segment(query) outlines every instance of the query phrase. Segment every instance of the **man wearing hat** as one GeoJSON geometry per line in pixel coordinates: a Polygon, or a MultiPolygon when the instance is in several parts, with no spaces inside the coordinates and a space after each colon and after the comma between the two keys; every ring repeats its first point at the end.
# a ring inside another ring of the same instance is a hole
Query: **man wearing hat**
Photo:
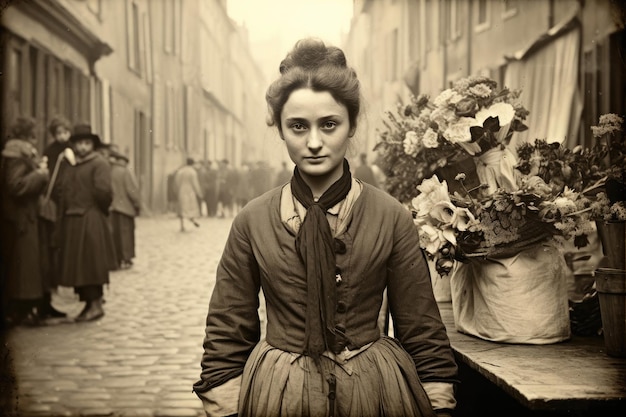
{"type": "Polygon", "coordinates": [[[129,269],[132,265],[132,260],[135,256],[135,238],[134,233],[135,225],[134,218],[139,214],[141,206],[139,189],[136,179],[128,167],[128,157],[114,149],[110,149],[109,160],[111,164],[111,168],[113,199],[110,209],[110,215],[113,232],[113,239],[120,269],[129,269]]]}
{"type": "Polygon", "coordinates": [[[66,168],[60,185],[63,211],[63,226],[60,285],[74,287],[85,307],[75,319],[77,322],[97,320],[104,315],[102,305],[103,285],[109,283],[109,271],[115,269],[115,253],[107,217],[112,199],[111,170],[109,162],[96,150],[103,145],[98,135],[92,133],[90,124],[80,124],[75,126],[70,141],[73,145],[76,156],[76,164],[66,168]]]}

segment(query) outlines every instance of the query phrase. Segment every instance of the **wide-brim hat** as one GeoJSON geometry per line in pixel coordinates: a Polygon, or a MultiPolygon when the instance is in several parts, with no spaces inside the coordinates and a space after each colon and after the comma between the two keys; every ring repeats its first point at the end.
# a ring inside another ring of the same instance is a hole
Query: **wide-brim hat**
{"type": "Polygon", "coordinates": [[[101,147],[103,144],[100,138],[97,134],[93,133],[91,129],[91,125],[87,124],[77,124],[74,128],[73,132],[69,139],[69,141],[73,143],[80,140],[85,139],[91,139],[94,143],[94,148],[101,147]]]}

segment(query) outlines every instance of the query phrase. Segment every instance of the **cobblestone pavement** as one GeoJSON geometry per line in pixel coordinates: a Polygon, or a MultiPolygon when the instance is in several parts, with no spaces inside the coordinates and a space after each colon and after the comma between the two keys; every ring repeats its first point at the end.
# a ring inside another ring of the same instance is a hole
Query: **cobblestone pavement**
{"type": "MultiPolygon", "coordinates": [[[[189,224],[186,232],[179,232],[179,221],[172,216],[136,219],[136,260],[132,269],[112,272],[109,286],[105,288],[105,315],[100,321],[77,324],[72,322],[33,328],[21,327],[11,330],[7,337],[17,380],[16,416],[22,416],[203,416],[201,403],[190,389],[199,376],[205,317],[218,263],[231,223],[229,219],[199,219],[201,227],[197,229],[189,224]]],[[[53,305],[73,317],[81,311],[83,305],[69,288],[60,288],[53,298],[53,305]]]]}

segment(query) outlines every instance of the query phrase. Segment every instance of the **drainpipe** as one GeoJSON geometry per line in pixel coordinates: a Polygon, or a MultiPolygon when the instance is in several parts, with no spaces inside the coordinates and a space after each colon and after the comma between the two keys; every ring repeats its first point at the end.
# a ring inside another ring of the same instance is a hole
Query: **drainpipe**
{"type": "Polygon", "coordinates": [[[555,4],[555,0],[549,0],[548,9],[548,29],[552,28],[554,26],[555,22],[554,23],[555,18],[554,13],[555,4]]]}
{"type": "Polygon", "coordinates": [[[467,4],[468,4],[468,11],[469,21],[467,25],[467,65],[466,76],[470,76],[472,73],[472,33],[473,35],[472,19],[473,13],[472,15],[474,1],[470,0],[467,4]]]}

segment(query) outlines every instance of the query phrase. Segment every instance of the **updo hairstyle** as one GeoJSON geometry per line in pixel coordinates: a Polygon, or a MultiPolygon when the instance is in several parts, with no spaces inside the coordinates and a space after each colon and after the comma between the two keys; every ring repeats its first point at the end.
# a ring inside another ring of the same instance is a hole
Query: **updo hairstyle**
{"type": "Polygon", "coordinates": [[[49,133],[53,136],[55,136],[56,132],[59,127],[64,127],[67,131],[71,132],[72,131],[70,121],[63,116],[59,115],[56,115],[50,122],[48,128],[49,133]]]}
{"type": "Polygon", "coordinates": [[[284,105],[293,91],[307,87],[316,92],[329,92],[335,100],[347,108],[351,130],[356,129],[360,106],[360,85],[355,71],[347,65],[346,59],[342,50],[333,46],[326,46],[320,39],[306,38],[297,42],[292,50],[281,63],[279,69],[281,76],[270,85],[266,93],[269,115],[267,123],[270,127],[276,125],[282,137],[281,115],[284,105]]]}

